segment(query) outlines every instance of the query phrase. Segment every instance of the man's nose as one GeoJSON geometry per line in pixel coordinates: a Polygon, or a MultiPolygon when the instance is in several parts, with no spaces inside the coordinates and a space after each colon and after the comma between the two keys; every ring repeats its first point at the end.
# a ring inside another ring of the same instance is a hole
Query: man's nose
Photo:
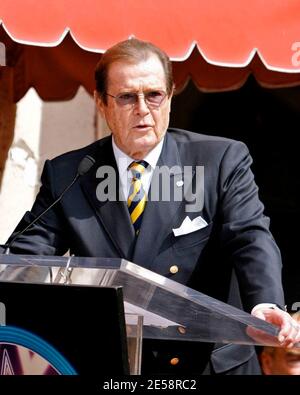
{"type": "Polygon", "coordinates": [[[143,94],[139,94],[138,96],[137,94],[137,102],[135,106],[136,110],[140,115],[144,115],[148,113],[149,113],[149,108],[145,100],[145,96],[143,94]]]}

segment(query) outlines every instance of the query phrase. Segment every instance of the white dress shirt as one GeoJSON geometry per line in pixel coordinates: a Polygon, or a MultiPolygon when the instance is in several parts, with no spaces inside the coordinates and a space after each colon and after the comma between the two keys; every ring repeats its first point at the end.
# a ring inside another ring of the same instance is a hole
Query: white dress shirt
{"type": "MultiPolygon", "coordinates": [[[[113,150],[119,173],[120,185],[119,185],[123,195],[125,202],[129,194],[130,187],[133,176],[131,170],[128,170],[129,165],[135,160],[130,157],[117,147],[117,146],[112,135],[112,144],[113,150]]],[[[164,138],[146,155],[146,157],[142,160],[146,161],[149,165],[142,174],[141,179],[144,191],[147,195],[149,190],[154,170],[157,164],[160,154],[161,154],[164,138]]]]}

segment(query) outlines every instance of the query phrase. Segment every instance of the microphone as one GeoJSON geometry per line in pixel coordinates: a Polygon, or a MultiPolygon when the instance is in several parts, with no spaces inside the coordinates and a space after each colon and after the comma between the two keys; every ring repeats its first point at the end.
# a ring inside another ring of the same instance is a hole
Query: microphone
{"type": "Polygon", "coordinates": [[[92,156],[88,155],[86,155],[81,161],[78,166],[77,172],[71,183],[67,185],[67,186],[62,192],[56,200],[48,207],[44,210],[32,221],[22,230],[16,233],[9,243],[4,244],[5,251],[2,253],[7,255],[10,254],[10,248],[16,239],[16,238],[20,236],[24,233],[32,226],[44,215],[54,206],[58,203],[69,189],[75,184],[79,177],[80,177],[89,171],[92,166],[94,165],[95,161],[95,160],[92,156]]]}

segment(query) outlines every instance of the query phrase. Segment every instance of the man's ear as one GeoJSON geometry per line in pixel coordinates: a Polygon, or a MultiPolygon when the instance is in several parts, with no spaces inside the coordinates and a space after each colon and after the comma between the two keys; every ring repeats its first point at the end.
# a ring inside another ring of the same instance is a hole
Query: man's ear
{"type": "Polygon", "coordinates": [[[169,113],[171,112],[171,108],[172,100],[174,93],[175,89],[175,85],[173,83],[173,87],[171,92],[168,96],[169,104],[169,113]]]}
{"type": "Polygon", "coordinates": [[[172,90],[169,96],[168,96],[170,101],[169,112],[171,112],[171,106],[172,100],[175,90],[175,84],[173,84],[172,90]]]}
{"type": "Polygon", "coordinates": [[[170,96],[168,97],[172,98],[176,90],[175,84],[173,84],[172,90],[170,96]]]}
{"type": "Polygon", "coordinates": [[[265,375],[272,375],[272,358],[270,354],[264,351],[262,351],[260,355],[260,359],[261,365],[262,370],[265,375]]]}
{"type": "Polygon", "coordinates": [[[94,100],[98,110],[102,117],[105,118],[104,105],[104,104],[100,96],[99,97],[99,93],[95,90],[94,91],[94,100]]]}

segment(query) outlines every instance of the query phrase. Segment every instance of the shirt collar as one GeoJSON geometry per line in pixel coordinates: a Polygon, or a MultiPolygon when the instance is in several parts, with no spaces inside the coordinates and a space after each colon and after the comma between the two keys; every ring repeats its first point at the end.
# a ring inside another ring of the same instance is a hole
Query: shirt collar
{"type": "MultiPolygon", "coordinates": [[[[134,159],[130,157],[121,150],[119,148],[116,144],[114,140],[114,136],[112,136],[112,145],[115,158],[117,164],[120,177],[122,177],[127,171],[128,167],[134,160],[134,159]]],[[[161,153],[164,140],[164,136],[161,141],[147,154],[145,158],[142,159],[148,162],[151,167],[151,170],[154,170],[158,161],[159,157],[161,153]]]]}

